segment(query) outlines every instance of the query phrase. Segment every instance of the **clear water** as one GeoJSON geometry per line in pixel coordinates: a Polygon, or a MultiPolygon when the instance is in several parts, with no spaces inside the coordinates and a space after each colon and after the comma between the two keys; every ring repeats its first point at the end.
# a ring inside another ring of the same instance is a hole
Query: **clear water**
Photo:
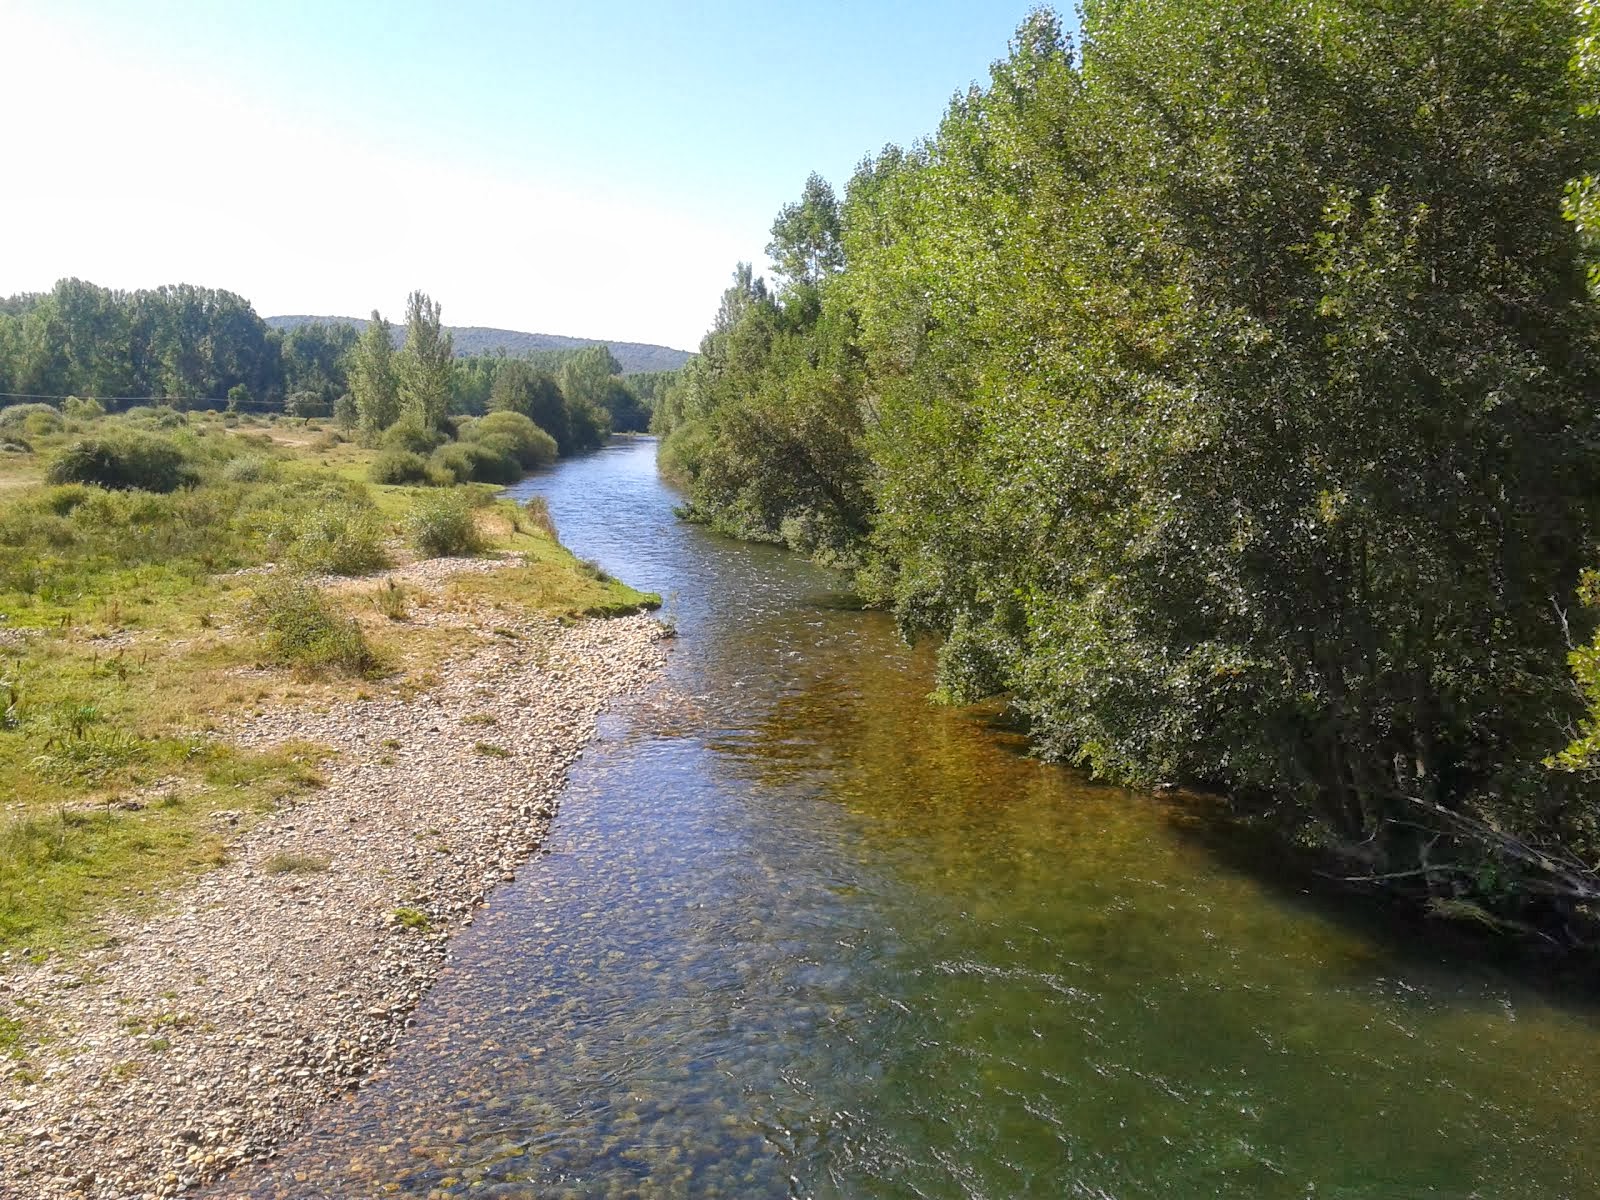
{"type": "Polygon", "coordinates": [[[545,495],[566,543],[635,585],[662,592],[680,632],[664,683],[603,723],[600,739],[576,768],[549,846],[455,943],[453,962],[385,1071],[348,1104],[334,1106],[270,1168],[235,1177],[223,1191],[254,1196],[691,1197],[1600,1197],[1600,1144],[1592,1137],[1600,1058],[1596,1012],[1583,1001],[1533,989],[1435,945],[1427,928],[1397,934],[1348,901],[1306,895],[1263,854],[1209,834],[1190,806],[1107,788],[1025,758],[1015,738],[978,714],[929,707],[927,655],[900,644],[884,617],[849,610],[835,577],[773,549],[732,543],[673,519],[674,496],[655,476],[653,442],[636,439],[526,481],[515,491],[545,495]]]}

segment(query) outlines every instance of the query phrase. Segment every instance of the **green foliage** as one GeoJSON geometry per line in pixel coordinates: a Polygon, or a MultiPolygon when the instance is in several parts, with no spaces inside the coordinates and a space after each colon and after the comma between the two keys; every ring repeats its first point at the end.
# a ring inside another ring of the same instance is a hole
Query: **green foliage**
{"type": "Polygon", "coordinates": [[[609,410],[606,403],[613,379],[620,371],[620,366],[607,347],[601,345],[585,347],[566,359],[561,368],[560,387],[566,401],[573,452],[584,452],[600,447],[611,431],[609,410]]]}
{"type": "Polygon", "coordinates": [[[393,910],[392,917],[394,923],[404,928],[421,932],[425,932],[431,929],[431,922],[426,913],[419,909],[408,906],[402,906],[393,910]]]}
{"type": "Polygon", "coordinates": [[[814,173],[808,177],[800,200],[783,208],[772,226],[772,240],[766,248],[777,272],[788,280],[791,286],[815,287],[842,268],[844,260],[840,239],[840,210],[833,188],[821,177],[814,173]]]}
{"type": "Polygon", "coordinates": [[[384,545],[384,525],[371,505],[346,501],[321,505],[302,514],[279,534],[288,545],[288,562],[297,569],[310,574],[364,575],[389,565],[389,557],[384,545]]]}
{"type": "Polygon", "coordinates": [[[406,342],[396,360],[401,410],[407,419],[429,430],[437,430],[442,423],[448,410],[454,377],[453,350],[450,334],[441,326],[439,304],[420,291],[414,291],[408,298],[406,342]]]}
{"type": "Polygon", "coordinates": [[[428,461],[419,454],[403,449],[388,449],[378,454],[369,465],[367,475],[372,482],[387,485],[425,484],[429,482],[428,461]]]}
{"type": "Polygon", "coordinates": [[[370,434],[380,433],[394,424],[401,416],[398,370],[395,363],[390,326],[375,309],[367,326],[350,355],[349,366],[350,391],[362,427],[370,434]]]}
{"type": "Polygon", "coordinates": [[[151,492],[166,493],[195,482],[196,476],[183,451],[171,440],[135,432],[127,432],[81,439],[64,448],[52,461],[47,471],[47,480],[53,484],[84,483],[114,489],[140,489],[151,492]]]}
{"type": "Polygon", "coordinates": [[[213,407],[236,386],[245,386],[258,397],[279,392],[281,371],[276,342],[246,301],[233,293],[184,285],[131,292],[109,290],[76,279],[60,280],[49,293],[12,298],[0,313],[0,378],[8,381],[10,390],[44,395],[109,396],[157,396],[181,406],[213,407]]]}
{"type": "Polygon", "coordinates": [[[484,549],[485,541],[477,526],[474,506],[469,496],[460,491],[453,490],[420,499],[407,521],[407,531],[411,544],[418,554],[426,558],[473,555],[484,549]]]}
{"type": "Polygon", "coordinates": [[[514,482],[522,476],[522,468],[515,458],[494,445],[482,441],[445,445],[435,452],[430,461],[430,466],[436,474],[458,484],[474,482],[505,484],[514,482]]]}
{"type": "Polygon", "coordinates": [[[337,613],[319,590],[300,579],[273,580],[256,592],[247,606],[246,618],[263,632],[264,649],[274,661],[313,673],[329,672],[362,676],[378,674],[382,665],[356,622],[337,613]]]}
{"type": "Polygon", "coordinates": [[[1596,312],[1585,291],[1582,234],[1560,216],[1567,181],[1585,176],[1600,148],[1571,64],[1580,29],[1569,6],[1558,2],[1316,5],[1152,0],[1085,5],[1081,57],[1048,10],[1032,14],[988,83],[956,98],[934,138],[910,153],[891,147],[857,171],[838,210],[818,179],[778,217],[771,251],[786,285],[776,297],[742,264],[698,356],[655,404],[663,467],[688,485],[691,516],[859,567],[859,585],[914,633],[940,636],[939,690],[953,701],[1009,693],[1043,752],[1127,781],[1196,780],[1273,809],[1298,836],[1517,919],[1585,897],[1517,847],[1561,847],[1583,862],[1600,855],[1591,793],[1538,767],[1576,717],[1558,608],[1571,593],[1594,537],[1596,312]]]}
{"type": "Polygon", "coordinates": [[[69,419],[77,421],[91,421],[105,415],[105,407],[100,401],[92,397],[87,398],[68,395],[63,403],[63,411],[69,419]]]}
{"type": "Polygon", "coordinates": [[[577,451],[566,399],[554,377],[520,360],[505,360],[498,365],[488,403],[491,412],[512,412],[526,416],[555,439],[560,454],[571,454],[577,451]]]}
{"type": "Polygon", "coordinates": [[[496,411],[476,421],[461,434],[462,438],[486,447],[514,460],[524,469],[532,470],[551,464],[557,458],[558,448],[553,437],[520,412],[510,411],[496,411]]]}
{"type": "Polygon", "coordinates": [[[281,335],[280,352],[283,393],[287,396],[301,395],[307,398],[300,403],[309,412],[332,412],[339,398],[349,393],[351,386],[349,371],[353,352],[359,340],[357,328],[346,322],[325,323],[314,321],[296,327],[281,335]]]}
{"type": "Polygon", "coordinates": [[[447,440],[446,435],[435,429],[429,428],[408,416],[386,429],[379,443],[382,448],[403,450],[418,454],[428,454],[447,440]]]}
{"type": "Polygon", "coordinates": [[[9,434],[45,434],[58,431],[63,427],[61,411],[47,403],[19,403],[0,408],[0,431],[9,434]]]}
{"type": "Polygon", "coordinates": [[[278,473],[278,463],[267,454],[243,454],[222,466],[221,477],[229,482],[248,483],[261,482],[275,478],[278,473]]]}

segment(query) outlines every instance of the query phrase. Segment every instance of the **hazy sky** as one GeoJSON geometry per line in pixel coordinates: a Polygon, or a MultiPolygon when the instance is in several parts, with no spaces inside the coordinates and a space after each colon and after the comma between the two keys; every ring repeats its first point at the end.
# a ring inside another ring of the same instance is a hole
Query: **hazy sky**
{"type": "Polygon", "coordinates": [[[0,95],[7,116],[0,207],[0,294],[46,289],[66,275],[126,289],[180,281],[232,289],[261,312],[400,316],[406,292],[418,286],[443,302],[445,321],[695,347],[739,258],[767,267],[763,251],[772,217],[816,169],[841,188],[862,155],[933,132],[951,94],[988,74],[1031,0],[765,3],[533,2],[363,0],[303,2],[0,0],[0,95]]]}

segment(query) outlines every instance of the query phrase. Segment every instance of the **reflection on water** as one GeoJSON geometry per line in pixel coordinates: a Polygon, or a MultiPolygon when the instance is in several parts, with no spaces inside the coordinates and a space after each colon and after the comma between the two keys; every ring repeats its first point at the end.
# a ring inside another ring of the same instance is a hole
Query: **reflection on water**
{"type": "Polygon", "coordinates": [[[604,722],[599,741],[574,773],[550,845],[455,944],[455,959],[387,1071],[265,1171],[233,1180],[223,1192],[264,1196],[703,1197],[1584,1197],[1600,1192],[1600,1152],[1589,1135],[1600,1035],[1590,1010],[1553,1004],[1488,971],[1377,938],[1359,922],[1227,864],[1180,830],[1167,805],[1030,761],[978,715],[929,707],[927,657],[898,643],[885,619],[838,604],[839,579],[770,548],[738,545],[676,522],[654,470],[654,443],[638,439],[562,466],[515,489],[545,495],[565,542],[631,583],[666,594],[681,635],[662,687],[604,722]]]}

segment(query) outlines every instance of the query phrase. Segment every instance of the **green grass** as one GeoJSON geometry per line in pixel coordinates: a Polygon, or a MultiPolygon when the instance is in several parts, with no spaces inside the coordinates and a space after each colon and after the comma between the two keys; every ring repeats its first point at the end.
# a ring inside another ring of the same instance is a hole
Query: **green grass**
{"type": "Polygon", "coordinates": [[[326,873],[331,865],[330,859],[319,856],[285,853],[278,853],[270,857],[263,865],[263,870],[268,874],[276,875],[287,874],[301,875],[326,873]]]}
{"type": "Polygon", "coordinates": [[[244,821],[272,810],[281,800],[319,785],[315,765],[321,753],[307,748],[254,756],[217,747],[210,763],[198,772],[193,791],[174,790],[137,807],[102,805],[58,806],[0,821],[0,946],[63,949],[94,942],[88,919],[109,907],[137,911],[147,908],[169,882],[226,862],[220,826],[213,814],[224,809],[244,821]]]}
{"type": "Polygon", "coordinates": [[[393,918],[395,922],[404,928],[422,931],[431,930],[431,922],[426,913],[413,907],[404,906],[394,909],[393,918]]]}
{"type": "Polygon", "coordinates": [[[25,1027],[21,1021],[0,1015],[0,1057],[20,1057],[25,1027]]]}
{"type": "Polygon", "coordinates": [[[466,643],[460,630],[405,620],[411,607],[485,601],[514,615],[533,611],[561,617],[638,611],[659,602],[577,562],[537,519],[478,484],[453,488],[376,486],[365,479],[375,451],[290,423],[152,413],[35,421],[28,452],[0,456],[0,835],[0,950],[69,951],[94,942],[100,914],[153,906],[173,883],[226,862],[226,839],[287,798],[318,784],[316,746],[252,755],[218,740],[215,732],[268,706],[361,697],[420,686],[466,643]],[[383,564],[385,548],[442,498],[471,543],[487,552],[516,550],[528,565],[454,579],[435,594],[376,585],[338,593],[278,581],[301,569],[316,573],[363,572],[383,564]],[[88,437],[120,438],[135,433],[169,439],[197,483],[163,494],[43,482],[47,466],[63,448],[88,437]],[[253,598],[278,586],[294,592],[295,605],[251,609],[253,598]],[[272,576],[235,575],[235,571],[279,563],[272,576]]]}

